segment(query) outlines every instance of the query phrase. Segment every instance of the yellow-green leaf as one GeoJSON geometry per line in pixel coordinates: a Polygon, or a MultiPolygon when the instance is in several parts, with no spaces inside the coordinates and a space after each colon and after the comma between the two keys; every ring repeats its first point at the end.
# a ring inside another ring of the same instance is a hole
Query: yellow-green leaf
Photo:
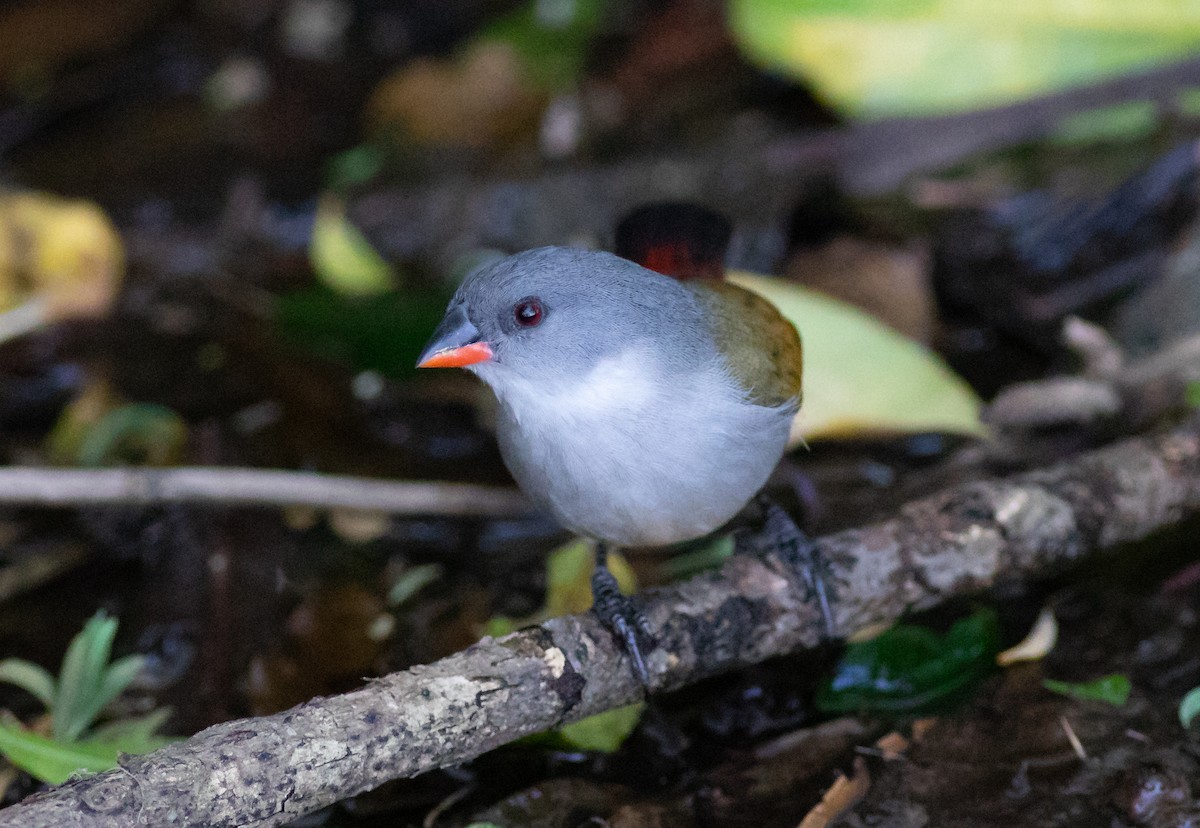
{"type": "MultiPolygon", "coordinates": [[[[577,538],[551,552],[547,558],[547,594],[543,617],[556,617],[567,614],[586,612],[592,606],[591,577],[594,570],[594,547],[592,542],[581,538],[577,538]]],[[[636,578],[630,566],[619,552],[610,552],[607,563],[623,592],[631,593],[637,590],[636,578]]]]}
{"type": "Polygon", "coordinates": [[[984,431],[979,419],[980,401],[971,388],[932,351],[886,326],[860,309],[789,281],[737,271],[728,275],[729,280],[770,300],[799,329],[804,349],[803,405],[792,427],[792,445],[807,439],[860,436],[866,434],[939,432],[981,436],[984,431]]]}
{"type": "Polygon", "coordinates": [[[1120,674],[1112,674],[1087,682],[1073,683],[1044,678],[1042,684],[1045,689],[1072,698],[1088,701],[1101,701],[1117,707],[1123,706],[1128,700],[1131,690],[1131,683],[1127,676],[1120,674]]]}
{"type": "Polygon", "coordinates": [[[71,317],[94,317],[103,315],[111,306],[118,292],[124,272],[124,252],[120,237],[111,221],[99,207],[89,202],[68,200],[37,192],[0,192],[0,309],[11,309],[38,298],[43,321],[71,317]]]}
{"type": "Polygon", "coordinates": [[[615,752],[634,730],[641,718],[645,705],[639,702],[600,713],[563,726],[556,732],[575,749],[597,751],[609,753],[615,752]]]}
{"type": "MultiPolygon", "coordinates": [[[[515,619],[505,616],[494,616],[485,624],[485,634],[495,637],[504,636],[524,626],[550,618],[587,611],[592,607],[591,576],[594,570],[594,544],[585,538],[575,538],[551,552],[546,558],[547,587],[545,605],[532,615],[521,619],[515,619]]],[[[637,590],[636,575],[627,561],[619,552],[611,550],[606,563],[624,593],[631,594],[637,590]]]]}
{"type": "Polygon", "coordinates": [[[994,106],[1183,58],[1200,46],[1200,6],[1191,0],[1049,0],[1020,3],[978,0],[730,0],[730,23],[736,39],[749,57],[761,65],[806,80],[828,101],[853,116],[872,117],[944,112],[994,106]]]}
{"type": "Polygon", "coordinates": [[[357,228],[346,217],[343,203],[338,197],[326,194],[321,200],[316,213],[309,251],[310,261],[316,275],[325,284],[340,293],[353,296],[362,296],[383,293],[393,288],[394,282],[391,268],[357,228]]]}

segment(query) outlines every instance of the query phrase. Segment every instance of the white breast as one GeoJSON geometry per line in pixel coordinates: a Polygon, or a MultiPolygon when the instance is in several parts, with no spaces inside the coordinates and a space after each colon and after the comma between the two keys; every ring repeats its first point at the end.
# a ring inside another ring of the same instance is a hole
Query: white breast
{"type": "Polygon", "coordinates": [[[632,348],[601,362],[576,382],[553,393],[505,373],[501,365],[479,373],[496,391],[501,407],[497,434],[506,463],[523,489],[569,529],[621,545],[664,545],[705,535],[728,521],[762,487],[785,448],[793,407],[765,408],[741,400],[717,364],[686,379],[665,375],[645,352],[632,348]]]}

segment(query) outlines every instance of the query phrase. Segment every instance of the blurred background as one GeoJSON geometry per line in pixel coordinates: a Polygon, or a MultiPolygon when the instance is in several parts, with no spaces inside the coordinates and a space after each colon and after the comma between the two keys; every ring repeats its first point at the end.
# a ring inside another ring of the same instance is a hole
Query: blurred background
{"type": "MultiPolygon", "coordinates": [[[[1200,330],[1200,226],[1196,222],[1200,86],[1200,4],[1186,0],[893,0],[0,0],[0,456],[5,464],[42,467],[193,466],[280,468],[391,479],[511,486],[490,434],[490,398],[462,371],[418,377],[412,365],[460,278],[489,257],[549,243],[611,249],[617,223],[640,204],[695,202],[729,219],[728,268],[753,274],[802,332],[809,362],[796,446],[771,486],[812,534],[865,524],[912,498],[978,476],[1026,469],[1177,420],[1200,401],[1194,358],[1136,382],[1121,370],[1151,356],[1193,347],[1200,330]]],[[[926,631],[854,656],[894,675],[896,651],[913,672],[905,689],[832,691],[844,653],[835,648],[723,678],[581,733],[555,735],[330,808],[303,825],[466,824],[797,825],[877,722],[955,709],[915,768],[887,766],[844,825],[1172,824],[1183,804],[1156,822],[1135,807],[1145,783],[1190,804],[1197,752],[1174,718],[1180,696],[1199,683],[1193,534],[1185,527],[1153,548],[1161,566],[1132,566],[1139,552],[1068,581],[1060,574],[921,619],[926,631]],[[1042,670],[1073,682],[1132,673],[1142,706],[1089,708],[1041,687],[1042,670]],[[995,651],[1022,638],[1043,607],[1056,606],[1063,630],[1050,662],[995,672],[995,651]],[[1082,779],[1062,756],[1065,711],[1110,765],[1082,779]],[[779,741],[838,715],[867,709],[883,719],[828,742],[779,741]],[[946,656],[952,628],[972,645],[946,656]]],[[[234,716],[269,713],[450,652],[543,615],[587,609],[588,548],[528,511],[394,516],[348,508],[220,509],[177,504],[61,510],[0,505],[0,704],[12,712],[0,733],[0,785],[9,804],[70,771],[13,758],[30,737],[137,752],[234,716]],[[80,629],[103,651],[130,657],[103,717],[58,709],[28,663],[53,673],[80,629]]],[[[665,556],[629,554],[625,582],[654,585],[719,564],[733,548],[727,536],[665,556]]]]}

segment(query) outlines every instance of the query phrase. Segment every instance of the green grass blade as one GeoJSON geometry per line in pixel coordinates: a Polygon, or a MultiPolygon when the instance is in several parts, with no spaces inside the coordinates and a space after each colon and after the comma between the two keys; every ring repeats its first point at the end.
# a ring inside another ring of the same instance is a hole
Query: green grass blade
{"type": "Polygon", "coordinates": [[[90,724],[94,714],[88,714],[91,707],[89,700],[99,692],[117,628],[117,621],[100,611],[85,624],[84,628],[70,643],[63,661],[53,711],[53,735],[58,742],[71,742],[77,740],[90,724]]]}
{"type": "Polygon", "coordinates": [[[115,745],[86,742],[61,743],[15,726],[0,724],[0,751],[13,764],[41,780],[51,784],[61,784],[78,771],[100,772],[116,766],[120,749],[115,745]]]}
{"type": "Polygon", "coordinates": [[[114,662],[105,669],[99,683],[89,695],[80,700],[77,710],[77,718],[84,723],[83,728],[76,737],[83,734],[96,720],[107,705],[120,695],[123,690],[130,684],[141,670],[145,662],[145,656],[134,654],[114,662]]]}
{"type": "Polygon", "coordinates": [[[0,682],[10,683],[23,689],[39,700],[49,710],[54,706],[56,691],[56,681],[50,673],[39,665],[20,658],[8,658],[0,662],[0,682]]]}

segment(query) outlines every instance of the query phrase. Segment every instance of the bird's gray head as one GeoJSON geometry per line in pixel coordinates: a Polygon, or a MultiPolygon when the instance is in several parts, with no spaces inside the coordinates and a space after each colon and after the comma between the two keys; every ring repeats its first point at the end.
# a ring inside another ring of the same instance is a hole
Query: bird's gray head
{"type": "Polygon", "coordinates": [[[678,282],[608,253],[548,246],[511,256],[476,271],[461,285],[418,363],[422,367],[468,367],[494,386],[512,376],[552,388],[578,381],[603,359],[639,346],[649,346],[663,369],[686,369],[707,356],[708,341],[701,324],[701,312],[692,293],[678,282]]]}

